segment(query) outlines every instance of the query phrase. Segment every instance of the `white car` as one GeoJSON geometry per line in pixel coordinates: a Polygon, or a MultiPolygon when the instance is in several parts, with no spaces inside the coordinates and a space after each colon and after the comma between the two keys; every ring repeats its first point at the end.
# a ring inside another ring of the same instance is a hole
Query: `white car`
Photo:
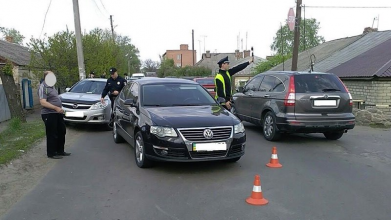
{"type": "Polygon", "coordinates": [[[111,104],[110,100],[107,95],[105,98],[105,104],[101,103],[101,95],[106,83],[107,79],[92,78],[94,79],[85,79],[78,82],[70,88],[65,89],[67,92],[60,95],[62,102],[62,106],[65,112],[64,120],[67,122],[78,123],[101,124],[107,124],[110,122],[111,112],[111,104]]]}

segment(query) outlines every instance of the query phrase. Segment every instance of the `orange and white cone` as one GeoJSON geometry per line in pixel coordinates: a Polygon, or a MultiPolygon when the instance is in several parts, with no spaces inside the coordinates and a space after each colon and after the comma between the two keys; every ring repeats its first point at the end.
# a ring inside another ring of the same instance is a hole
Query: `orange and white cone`
{"type": "Polygon", "coordinates": [[[272,148],[272,153],[271,157],[270,162],[265,165],[269,167],[272,168],[281,168],[282,166],[279,162],[277,154],[277,148],[275,147],[272,148]]]}
{"type": "Polygon", "coordinates": [[[264,197],[263,199],[263,195],[261,187],[260,177],[259,175],[255,175],[253,190],[250,197],[247,198],[246,201],[248,204],[260,206],[260,205],[264,205],[268,204],[268,199],[267,201],[264,197]]]}

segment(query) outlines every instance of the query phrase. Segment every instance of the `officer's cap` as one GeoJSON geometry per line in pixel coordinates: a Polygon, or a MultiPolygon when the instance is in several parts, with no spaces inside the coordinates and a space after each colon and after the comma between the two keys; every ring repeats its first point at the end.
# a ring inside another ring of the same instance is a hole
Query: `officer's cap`
{"type": "Polygon", "coordinates": [[[117,69],[113,67],[111,68],[110,68],[109,72],[111,73],[109,74],[113,74],[118,71],[117,70],[117,69]]]}
{"type": "Polygon", "coordinates": [[[230,63],[228,59],[228,56],[220,60],[217,64],[222,65],[224,63],[230,63]]]}

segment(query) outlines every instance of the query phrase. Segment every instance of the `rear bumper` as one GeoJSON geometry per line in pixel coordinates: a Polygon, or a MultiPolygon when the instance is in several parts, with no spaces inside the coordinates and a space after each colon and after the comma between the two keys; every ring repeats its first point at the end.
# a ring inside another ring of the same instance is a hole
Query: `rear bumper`
{"type": "Polygon", "coordinates": [[[321,133],[326,132],[343,131],[353,129],[355,126],[355,120],[353,117],[352,119],[330,120],[297,120],[281,119],[277,119],[277,129],[283,132],[302,133],[321,133]]]}

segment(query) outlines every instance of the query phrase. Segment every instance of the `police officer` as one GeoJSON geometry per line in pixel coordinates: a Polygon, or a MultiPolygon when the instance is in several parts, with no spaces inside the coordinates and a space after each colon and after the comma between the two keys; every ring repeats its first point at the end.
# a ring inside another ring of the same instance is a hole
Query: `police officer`
{"type": "Polygon", "coordinates": [[[228,56],[219,61],[217,64],[219,65],[219,72],[216,74],[215,79],[215,85],[216,93],[215,97],[216,101],[220,96],[226,100],[225,107],[229,110],[231,109],[232,89],[232,84],[231,77],[238,72],[246,68],[249,64],[253,62],[253,58],[249,61],[236,66],[230,69],[229,67],[229,63],[228,56]]]}
{"type": "MultiPolygon", "coordinates": [[[[109,71],[111,75],[112,76],[108,79],[107,80],[106,84],[101,96],[101,102],[104,103],[105,103],[104,98],[109,92],[109,97],[111,101],[111,107],[113,111],[114,101],[117,96],[118,96],[122,89],[126,84],[127,81],[123,78],[118,75],[117,70],[117,69],[113,67],[109,71]]],[[[113,114],[111,116],[111,120],[110,125],[112,124],[113,114]]]]}

